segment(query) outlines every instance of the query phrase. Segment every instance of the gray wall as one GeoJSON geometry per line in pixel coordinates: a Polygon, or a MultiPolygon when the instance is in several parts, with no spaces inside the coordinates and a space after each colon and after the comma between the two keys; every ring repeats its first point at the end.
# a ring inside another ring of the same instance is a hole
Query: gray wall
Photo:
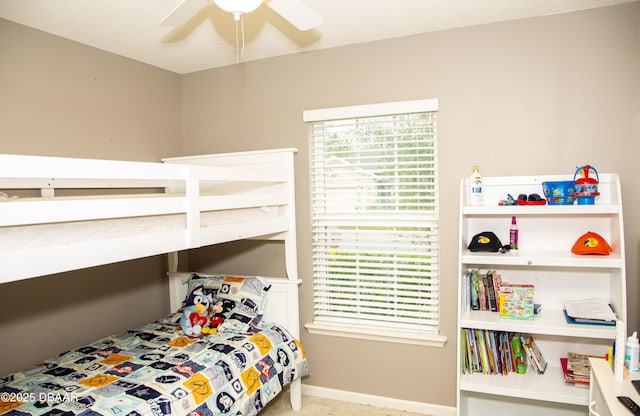
{"type": "MultiPolygon", "coordinates": [[[[311,335],[302,329],[302,341],[311,360],[312,373],[305,384],[443,405],[455,405],[455,348],[458,188],[460,178],[468,175],[474,162],[480,164],[484,175],[572,174],[576,165],[591,163],[601,172],[619,172],[622,181],[625,216],[630,329],[638,328],[640,227],[637,215],[640,196],[636,191],[640,176],[635,164],[640,147],[640,2],[614,7],[426,34],[259,61],[185,75],[181,77],[17,26],[0,20],[0,50],[4,59],[0,69],[0,122],[1,152],[30,153],[156,161],[162,156],[297,146],[296,166],[297,218],[302,323],[312,320],[309,200],[307,166],[307,128],[302,121],[303,109],[425,98],[440,99],[439,123],[442,331],[450,338],[445,348],[429,348],[311,335]],[[86,101],[107,108],[98,115],[83,108],[86,101]],[[118,111],[123,104],[136,114],[118,111]],[[130,103],[153,104],[151,109],[130,103]]],[[[218,272],[282,274],[281,247],[242,242],[190,252],[191,266],[218,272]]],[[[109,332],[113,323],[86,313],[88,323],[71,328],[53,306],[23,320],[17,330],[9,309],[0,298],[0,339],[37,332],[45,319],[49,327],[55,322],[65,343],[77,344],[77,332],[109,332]]],[[[0,357],[0,374],[57,351],[17,350],[30,342],[22,337],[9,362],[0,357]]],[[[89,305],[71,305],[79,311],[99,310],[104,302],[113,310],[137,297],[135,288],[113,297],[90,298],[89,305]]],[[[148,291],[137,290],[142,303],[165,301],[160,277],[155,277],[148,291]]],[[[36,288],[35,283],[25,282],[0,287],[0,295],[10,299],[36,288]]],[[[104,273],[125,273],[132,281],[142,264],[136,263],[104,273]]],[[[116,322],[124,328],[136,325],[141,317],[130,313],[116,322]]],[[[61,294],[78,284],[71,276],[60,288],[61,294]]],[[[163,268],[161,258],[151,258],[154,272],[163,268]]],[[[92,270],[77,272],[90,279],[92,270]]],[[[159,306],[150,316],[163,312],[159,306]]]]}
{"type": "MultiPolygon", "coordinates": [[[[0,18],[0,153],[8,153],[150,161],[157,161],[164,156],[180,154],[181,118],[180,96],[181,87],[178,75],[11,23],[0,18]]],[[[164,273],[166,261],[162,256],[0,285],[0,374],[18,370],[69,348],[157,319],[168,312],[168,290],[164,273]]]]}
{"type": "MultiPolygon", "coordinates": [[[[183,76],[184,147],[187,154],[293,146],[299,149],[296,159],[297,222],[303,323],[312,321],[312,284],[308,177],[307,127],[302,121],[302,110],[327,107],[426,98],[439,98],[439,140],[442,331],[450,339],[444,348],[431,348],[312,335],[302,330],[302,340],[310,358],[312,373],[305,384],[444,405],[455,405],[455,341],[458,210],[459,179],[468,175],[474,163],[479,163],[484,175],[573,174],[576,166],[591,163],[601,172],[619,172],[623,187],[628,268],[630,328],[638,328],[638,291],[640,236],[638,213],[640,172],[635,166],[640,149],[640,2],[609,8],[437,32],[260,61],[183,76]]],[[[238,258],[236,264],[229,259],[211,261],[210,270],[246,268],[250,260],[238,258]]],[[[251,258],[268,258],[269,253],[254,250],[251,258]]],[[[199,255],[198,268],[207,256],[199,255]]]]}

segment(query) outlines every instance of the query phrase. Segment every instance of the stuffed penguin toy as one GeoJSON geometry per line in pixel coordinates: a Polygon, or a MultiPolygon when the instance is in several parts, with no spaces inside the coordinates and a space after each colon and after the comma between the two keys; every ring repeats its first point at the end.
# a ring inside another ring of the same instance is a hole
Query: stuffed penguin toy
{"type": "Polygon", "coordinates": [[[204,294],[202,286],[198,286],[192,290],[187,299],[186,305],[180,323],[182,329],[185,335],[192,338],[200,337],[202,334],[202,328],[208,323],[209,317],[209,311],[212,301],[211,297],[204,294]]]}

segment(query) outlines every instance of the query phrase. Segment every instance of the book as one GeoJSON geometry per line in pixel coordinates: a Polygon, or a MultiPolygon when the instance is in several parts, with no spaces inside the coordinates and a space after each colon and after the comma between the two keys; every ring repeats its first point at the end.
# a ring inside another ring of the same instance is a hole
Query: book
{"type": "Polygon", "coordinates": [[[480,306],[480,310],[484,311],[488,310],[488,306],[487,279],[486,274],[478,274],[478,289],[480,306]]]}
{"type": "Polygon", "coordinates": [[[512,373],[525,374],[528,360],[526,357],[519,334],[503,331],[463,328],[461,334],[461,373],[468,374],[505,375],[512,373]]]}
{"type": "Polygon", "coordinates": [[[472,270],[470,276],[470,300],[471,310],[480,310],[479,295],[478,288],[478,274],[477,270],[472,270]]]}
{"type": "Polygon", "coordinates": [[[572,371],[568,369],[568,358],[560,358],[563,380],[566,383],[572,384],[577,387],[588,387],[589,383],[589,376],[585,377],[580,375],[575,375],[572,371]]]}
{"type": "Polygon", "coordinates": [[[542,305],[537,303],[534,303],[534,315],[535,315],[539,314],[542,310],[542,305]]]}
{"type": "Polygon", "coordinates": [[[475,341],[474,335],[472,330],[467,329],[468,346],[468,350],[467,354],[469,362],[469,373],[472,374],[478,372],[479,368],[477,354],[477,345],[475,341]]]}
{"type": "Polygon", "coordinates": [[[575,376],[588,377],[590,376],[590,365],[589,358],[604,358],[604,356],[598,355],[586,354],[573,352],[569,352],[567,356],[568,360],[567,363],[568,368],[575,376]]]}
{"type": "Polygon", "coordinates": [[[464,293],[465,298],[464,301],[464,312],[468,312],[471,308],[471,271],[467,270],[465,274],[464,283],[465,290],[464,293]]]}
{"type": "Polygon", "coordinates": [[[499,292],[502,281],[501,275],[496,273],[494,270],[492,275],[493,279],[493,283],[496,296],[497,305],[496,312],[498,311],[499,305],[499,292]]]}
{"type": "Polygon", "coordinates": [[[521,341],[519,337],[513,337],[511,341],[514,360],[515,370],[518,374],[526,374],[527,363],[525,359],[525,354],[523,350],[521,341]]]}
{"type": "Polygon", "coordinates": [[[568,324],[585,325],[595,325],[612,326],[616,326],[616,321],[609,321],[590,319],[578,318],[574,318],[568,315],[566,308],[563,312],[565,319],[568,324]]]}
{"type": "Polygon", "coordinates": [[[530,284],[518,284],[502,283],[500,287],[499,298],[499,312],[501,317],[513,319],[533,319],[534,315],[534,285],[530,284]]]}
{"type": "Polygon", "coordinates": [[[496,273],[495,271],[491,271],[486,274],[487,297],[488,301],[488,310],[494,312],[498,311],[498,302],[496,293],[496,289],[494,280],[497,280],[496,273]]]}
{"type": "Polygon", "coordinates": [[[462,329],[460,340],[461,347],[460,350],[460,360],[462,372],[463,374],[468,372],[468,368],[469,362],[467,356],[469,349],[467,345],[466,329],[462,329]]]}
{"type": "Polygon", "coordinates": [[[509,371],[519,374],[525,374],[527,365],[523,358],[521,346],[516,345],[515,341],[520,339],[518,335],[513,333],[508,333],[506,340],[506,348],[508,352],[509,371]]]}
{"type": "Polygon", "coordinates": [[[485,338],[485,348],[486,348],[489,367],[488,369],[490,374],[496,374],[498,371],[498,365],[496,361],[495,346],[493,342],[493,335],[494,331],[490,330],[484,330],[483,334],[485,338]]]}
{"type": "Polygon", "coordinates": [[[579,300],[575,300],[565,301],[564,306],[568,316],[576,320],[576,322],[587,322],[591,323],[604,322],[612,322],[615,324],[617,318],[610,305],[605,300],[597,299],[583,299],[579,300]]]}
{"type": "Polygon", "coordinates": [[[497,335],[497,341],[499,354],[501,361],[501,370],[503,375],[507,375],[511,372],[515,372],[511,364],[513,360],[512,355],[512,351],[510,345],[512,334],[508,332],[499,331],[497,335]]]}
{"type": "Polygon", "coordinates": [[[590,368],[589,357],[604,358],[604,356],[585,354],[573,352],[569,352],[567,358],[560,358],[561,365],[564,383],[570,383],[577,387],[588,387],[590,382],[590,368]]]}
{"type": "Polygon", "coordinates": [[[480,353],[480,357],[482,365],[482,370],[483,374],[490,374],[489,354],[488,353],[487,347],[485,342],[485,338],[484,333],[486,331],[481,329],[477,331],[478,348],[480,353]]]}
{"type": "Polygon", "coordinates": [[[522,335],[521,338],[522,345],[527,355],[527,357],[538,374],[544,374],[547,368],[547,363],[542,353],[535,342],[533,338],[529,335],[522,335]]]}
{"type": "Polygon", "coordinates": [[[482,373],[482,362],[480,358],[479,346],[477,340],[477,330],[468,330],[469,335],[470,345],[471,351],[470,351],[472,363],[472,373],[482,373]]]}

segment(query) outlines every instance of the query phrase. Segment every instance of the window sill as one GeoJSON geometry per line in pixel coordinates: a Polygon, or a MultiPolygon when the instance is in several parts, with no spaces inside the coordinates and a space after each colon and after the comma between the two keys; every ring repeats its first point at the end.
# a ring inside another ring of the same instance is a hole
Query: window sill
{"type": "Polygon", "coordinates": [[[422,334],[406,331],[398,331],[386,329],[382,330],[360,328],[346,325],[331,325],[312,323],[306,323],[304,326],[311,334],[343,337],[375,341],[407,344],[425,346],[438,347],[443,348],[447,341],[447,336],[436,334],[422,334]]]}

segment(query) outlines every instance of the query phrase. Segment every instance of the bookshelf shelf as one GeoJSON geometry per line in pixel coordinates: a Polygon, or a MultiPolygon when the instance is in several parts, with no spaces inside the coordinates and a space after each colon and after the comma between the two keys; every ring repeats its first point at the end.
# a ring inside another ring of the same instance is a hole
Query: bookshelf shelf
{"type": "Polygon", "coordinates": [[[576,387],[563,381],[560,359],[573,352],[604,356],[616,336],[616,326],[568,324],[563,313],[564,301],[594,298],[605,300],[611,305],[626,333],[626,293],[623,222],[619,180],[616,174],[600,174],[599,195],[592,205],[499,206],[498,201],[510,195],[537,193],[542,195],[541,183],[545,181],[573,180],[569,175],[498,177],[483,178],[484,206],[467,205],[468,179],[461,180],[460,193],[458,324],[458,415],[497,414],[518,409],[519,414],[552,414],[556,415],[583,414],[587,412],[589,389],[576,387]],[[548,364],[546,372],[538,375],[530,364],[526,374],[490,375],[466,370],[465,341],[462,335],[467,330],[490,331],[532,335],[548,364]],[[503,319],[499,313],[473,309],[468,301],[467,274],[470,269],[482,274],[493,270],[504,282],[533,284],[535,302],[542,304],[542,311],[531,320],[503,319]],[[493,231],[504,244],[509,242],[508,234],[512,216],[516,216],[519,228],[519,248],[518,252],[496,253],[470,252],[467,247],[472,237],[482,231],[493,231]],[[613,249],[609,256],[579,256],[570,252],[574,242],[587,231],[593,231],[604,237],[613,249]]]}
{"type": "Polygon", "coordinates": [[[482,329],[533,334],[541,334],[558,335],[567,337],[582,338],[599,338],[607,340],[615,338],[616,328],[612,327],[595,325],[573,325],[567,323],[562,310],[558,309],[556,310],[544,310],[532,320],[522,320],[501,318],[497,312],[481,311],[470,311],[461,313],[460,318],[460,327],[465,328],[482,329]]]}
{"type": "Polygon", "coordinates": [[[573,254],[568,249],[564,252],[553,251],[551,250],[520,249],[516,256],[509,253],[473,253],[466,250],[463,252],[461,262],[469,265],[503,265],[526,266],[561,267],[584,268],[623,268],[623,262],[619,252],[613,252],[608,256],[592,256],[587,258],[573,254]]]}
{"type": "Polygon", "coordinates": [[[494,215],[498,216],[507,215],[565,215],[569,216],[584,215],[595,215],[600,214],[605,215],[617,213],[621,208],[616,204],[598,205],[554,205],[532,206],[466,206],[462,208],[464,215],[481,215],[485,216],[494,215]]]}
{"type": "Polygon", "coordinates": [[[511,374],[504,376],[500,375],[468,374],[462,375],[460,382],[460,390],[495,395],[554,402],[584,406],[588,405],[588,389],[568,385],[562,381],[561,369],[557,367],[549,367],[543,375],[533,374],[527,374],[523,375],[511,374]]]}

